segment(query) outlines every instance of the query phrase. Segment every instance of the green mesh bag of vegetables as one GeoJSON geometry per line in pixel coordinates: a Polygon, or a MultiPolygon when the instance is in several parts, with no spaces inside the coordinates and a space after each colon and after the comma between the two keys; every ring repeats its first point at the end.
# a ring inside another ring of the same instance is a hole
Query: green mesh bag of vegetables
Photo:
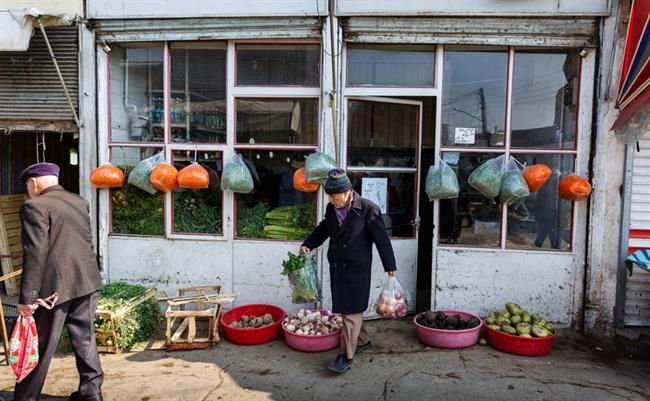
{"type": "Polygon", "coordinates": [[[452,168],[444,161],[440,160],[438,164],[430,167],[426,178],[425,187],[425,191],[431,201],[438,199],[444,199],[457,198],[459,194],[459,185],[457,177],[452,168]]]}
{"type": "Polygon", "coordinates": [[[234,154],[224,166],[224,168],[221,179],[221,190],[229,190],[238,193],[249,193],[253,191],[254,187],[253,178],[248,168],[239,154],[234,154]]]}
{"type": "Polygon", "coordinates": [[[522,171],[517,164],[516,160],[512,157],[510,157],[507,163],[505,172],[503,175],[500,192],[500,200],[510,205],[517,203],[521,201],[530,195],[528,184],[524,179],[522,171]]]}
{"type": "Polygon", "coordinates": [[[128,176],[128,183],[152,195],[157,193],[159,191],[150,183],[150,175],[152,171],[157,165],[163,161],[162,153],[158,153],[139,162],[133,169],[128,176]]]}
{"type": "Polygon", "coordinates": [[[335,160],[331,157],[321,152],[317,151],[307,156],[305,163],[305,175],[308,182],[313,183],[323,183],[327,180],[329,171],[337,167],[335,160]]]}
{"type": "Polygon", "coordinates": [[[283,267],[282,275],[287,275],[292,288],[292,302],[296,304],[301,304],[315,302],[320,299],[319,292],[319,282],[317,272],[316,264],[312,257],[307,255],[295,255],[288,251],[289,258],[282,263],[283,267]]]}
{"type": "Polygon", "coordinates": [[[468,178],[468,183],[486,197],[493,200],[499,195],[503,176],[504,162],[504,155],[488,160],[473,171],[468,178]]]}

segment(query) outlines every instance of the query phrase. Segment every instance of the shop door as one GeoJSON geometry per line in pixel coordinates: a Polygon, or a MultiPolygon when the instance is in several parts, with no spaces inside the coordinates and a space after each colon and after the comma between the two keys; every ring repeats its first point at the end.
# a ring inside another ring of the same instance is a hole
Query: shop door
{"type": "MultiPolygon", "coordinates": [[[[409,311],[415,311],[415,301],[417,274],[417,254],[418,250],[420,145],[422,125],[422,101],[375,97],[348,97],[346,101],[344,162],[356,192],[380,205],[384,222],[390,236],[396,259],[399,281],[410,296],[409,311]]],[[[375,316],[374,306],[382,286],[388,278],[375,247],[373,254],[373,268],[369,308],[366,313],[367,318],[375,316]]]]}

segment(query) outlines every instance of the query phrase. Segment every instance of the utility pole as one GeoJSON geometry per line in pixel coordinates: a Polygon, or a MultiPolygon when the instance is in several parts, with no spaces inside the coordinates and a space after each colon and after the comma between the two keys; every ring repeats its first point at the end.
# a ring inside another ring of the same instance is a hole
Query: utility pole
{"type": "Polygon", "coordinates": [[[487,141],[488,146],[491,146],[491,139],[488,132],[487,125],[486,104],[485,102],[484,91],[482,87],[478,89],[480,106],[480,117],[482,132],[485,136],[487,141]]]}

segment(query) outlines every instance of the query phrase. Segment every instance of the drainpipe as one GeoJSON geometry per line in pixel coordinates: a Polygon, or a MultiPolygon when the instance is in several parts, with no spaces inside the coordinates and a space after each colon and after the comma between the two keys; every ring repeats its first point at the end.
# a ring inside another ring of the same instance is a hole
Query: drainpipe
{"type": "Polygon", "coordinates": [[[334,0],[329,0],[328,13],[330,37],[330,50],[332,74],[333,90],[329,97],[330,102],[330,106],[332,109],[333,131],[333,135],[335,151],[335,159],[338,166],[339,162],[339,144],[337,118],[336,95],[337,91],[336,70],[335,40],[334,29],[334,0]]]}

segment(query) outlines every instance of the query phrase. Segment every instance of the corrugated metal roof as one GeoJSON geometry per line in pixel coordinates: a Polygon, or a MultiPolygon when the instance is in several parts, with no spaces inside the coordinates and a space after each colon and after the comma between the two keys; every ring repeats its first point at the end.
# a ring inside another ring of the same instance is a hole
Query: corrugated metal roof
{"type": "MultiPolygon", "coordinates": [[[[0,52],[0,128],[5,127],[20,129],[49,127],[54,130],[76,131],[74,119],[44,39],[40,31],[36,30],[28,51],[22,52],[0,52]]],[[[78,110],[78,34],[77,27],[46,28],[49,40],[72,99],[74,105],[78,110]]]]}
{"type": "Polygon", "coordinates": [[[350,17],[342,19],[345,40],[352,42],[383,43],[461,44],[482,45],[572,47],[597,47],[597,26],[595,18],[491,18],[415,17],[350,17]]]}

